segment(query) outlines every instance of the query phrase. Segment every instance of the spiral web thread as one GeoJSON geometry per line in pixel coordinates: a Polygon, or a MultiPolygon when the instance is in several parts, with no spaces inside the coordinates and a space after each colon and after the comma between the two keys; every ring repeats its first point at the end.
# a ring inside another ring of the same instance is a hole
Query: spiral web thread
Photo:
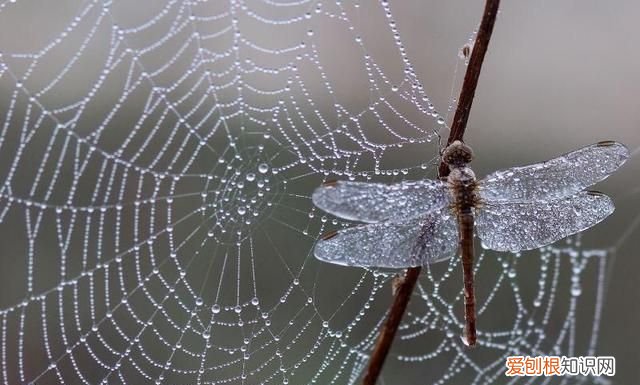
{"type": "MultiPolygon", "coordinates": [[[[162,384],[336,384],[357,383],[390,300],[393,272],[346,269],[319,263],[311,255],[312,245],[324,231],[350,225],[322,215],[310,203],[311,190],[326,178],[393,180],[433,176],[440,129],[446,121],[429,99],[414,72],[388,2],[358,4],[262,1],[170,1],[144,2],[74,1],[37,5],[12,1],[0,3],[0,26],[28,30],[30,39],[3,39],[0,60],[0,100],[2,119],[0,142],[0,218],[3,249],[2,295],[0,304],[2,384],[162,384]],[[432,157],[404,164],[397,157],[413,148],[432,157]],[[382,55],[395,58],[391,66],[382,55]]],[[[597,339],[607,251],[581,249],[578,238],[523,256],[482,252],[477,263],[481,354],[464,350],[460,342],[462,293],[457,259],[428,268],[410,307],[388,367],[389,379],[397,366],[429,375],[432,383],[495,383],[504,372],[504,357],[514,354],[593,354],[597,339]],[[490,323],[482,320],[495,313],[503,315],[490,323]]]]}

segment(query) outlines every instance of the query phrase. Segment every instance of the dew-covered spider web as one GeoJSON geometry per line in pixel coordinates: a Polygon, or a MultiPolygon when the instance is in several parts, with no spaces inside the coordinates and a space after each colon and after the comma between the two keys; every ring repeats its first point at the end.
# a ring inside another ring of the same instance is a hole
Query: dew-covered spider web
{"type": "MultiPolygon", "coordinates": [[[[357,384],[391,300],[393,273],[327,265],[313,259],[312,245],[326,231],[349,225],[312,208],[311,191],[327,178],[390,181],[434,176],[451,101],[432,102],[416,73],[393,12],[402,4],[299,1],[163,1],[137,2],[81,1],[32,2],[19,0],[0,2],[0,124],[0,226],[2,234],[0,316],[1,384],[357,384]]],[[[466,351],[458,338],[463,327],[460,267],[457,258],[425,269],[385,371],[386,384],[410,374],[434,384],[491,384],[501,382],[507,355],[590,355],[597,347],[608,251],[583,248],[578,237],[522,256],[481,251],[477,265],[480,348],[466,351]]]]}

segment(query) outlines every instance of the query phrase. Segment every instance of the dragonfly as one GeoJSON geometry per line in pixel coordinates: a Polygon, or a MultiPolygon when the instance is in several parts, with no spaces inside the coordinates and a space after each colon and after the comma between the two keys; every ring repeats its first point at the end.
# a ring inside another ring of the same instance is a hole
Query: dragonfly
{"type": "Polygon", "coordinates": [[[314,254],[317,259],[334,264],[374,268],[406,268],[427,265],[460,255],[462,263],[465,325],[461,341],[469,347],[475,346],[477,340],[473,267],[474,255],[474,235],[478,237],[483,248],[504,252],[516,252],[540,248],[587,229],[601,222],[615,210],[610,196],[585,189],[606,178],[624,164],[629,157],[629,150],[623,144],[613,141],[602,141],[565,154],[544,162],[497,171],[478,181],[469,164],[473,158],[472,148],[460,141],[454,141],[442,152],[442,161],[449,167],[450,173],[446,179],[406,181],[390,184],[349,181],[335,181],[326,183],[316,189],[312,195],[314,205],[326,212],[346,220],[363,222],[363,224],[326,234],[315,245],[314,254]]]}

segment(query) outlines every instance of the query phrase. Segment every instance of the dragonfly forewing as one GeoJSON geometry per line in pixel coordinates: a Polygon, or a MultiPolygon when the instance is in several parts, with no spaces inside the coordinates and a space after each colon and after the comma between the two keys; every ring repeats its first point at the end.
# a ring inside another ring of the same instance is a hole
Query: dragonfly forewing
{"type": "Polygon", "coordinates": [[[372,183],[349,181],[340,181],[326,184],[317,188],[312,195],[312,200],[315,206],[331,214],[344,219],[370,223],[375,223],[385,221],[400,221],[422,215],[445,207],[449,202],[449,195],[446,183],[436,180],[423,180],[421,181],[409,181],[393,184],[372,183]]]}
{"type": "Polygon", "coordinates": [[[329,263],[352,266],[391,268],[404,268],[424,265],[447,259],[455,255],[458,247],[458,235],[455,218],[447,209],[436,212],[425,214],[419,217],[401,221],[384,222],[353,227],[337,232],[334,236],[319,240],[315,247],[314,252],[316,258],[329,263]]]}
{"type": "Polygon", "coordinates": [[[622,144],[611,141],[605,141],[581,148],[545,162],[498,171],[488,175],[480,183],[480,197],[487,202],[546,202],[573,195],[604,179],[619,168],[629,157],[629,150],[622,144]]]}
{"type": "Polygon", "coordinates": [[[499,251],[509,251],[514,252],[539,248],[571,235],[587,229],[602,221],[614,211],[614,205],[610,198],[602,193],[592,192],[581,192],[572,196],[549,202],[509,203],[487,203],[481,208],[476,211],[476,231],[484,247],[499,251]]]}

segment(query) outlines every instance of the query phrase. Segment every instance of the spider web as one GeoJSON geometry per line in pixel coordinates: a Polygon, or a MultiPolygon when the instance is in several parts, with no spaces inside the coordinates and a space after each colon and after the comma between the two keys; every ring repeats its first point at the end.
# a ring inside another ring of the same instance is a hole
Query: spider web
{"type": "MultiPolygon", "coordinates": [[[[327,178],[390,181],[434,176],[440,134],[448,114],[438,112],[418,79],[388,3],[347,4],[304,1],[163,1],[147,2],[75,1],[37,4],[9,1],[0,4],[2,30],[33,28],[27,40],[3,39],[0,72],[2,124],[0,142],[0,215],[3,249],[2,295],[0,304],[2,383],[167,384],[357,384],[391,299],[392,272],[342,268],[316,262],[310,250],[323,232],[350,225],[318,212],[309,201],[312,189],[327,178]],[[421,157],[406,159],[405,153],[421,153],[421,157]]],[[[458,338],[463,326],[461,281],[457,259],[427,268],[400,331],[386,374],[391,379],[399,368],[424,373],[433,384],[465,383],[488,384],[501,380],[507,355],[586,355],[595,353],[603,296],[607,251],[582,248],[578,237],[524,256],[481,252],[478,260],[480,349],[465,351],[458,338]]]]}

